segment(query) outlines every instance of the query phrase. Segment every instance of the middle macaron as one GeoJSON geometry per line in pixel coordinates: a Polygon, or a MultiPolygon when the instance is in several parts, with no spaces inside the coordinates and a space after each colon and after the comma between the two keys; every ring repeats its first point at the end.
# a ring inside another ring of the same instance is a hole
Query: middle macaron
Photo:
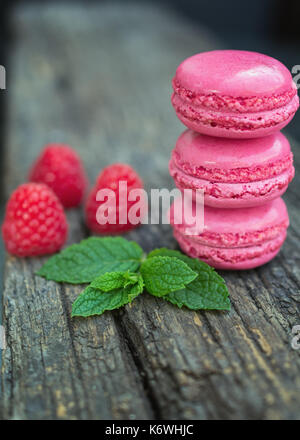
{"type": "Polygon", "coordinates": [[[207,206],[223,208],[232,208],[251,207],[261,205],[282,195],[286,190],[288,185],[294,176],[293,157],[288,140],[282,133],[278,132],[273,135],[260,138],[248,139],[230,139],[207,136],[187,129],[178,139],[172,154],[169,166],[170,173],[179,189],[199,189],[204,191],[204,202],[207,206]]]}

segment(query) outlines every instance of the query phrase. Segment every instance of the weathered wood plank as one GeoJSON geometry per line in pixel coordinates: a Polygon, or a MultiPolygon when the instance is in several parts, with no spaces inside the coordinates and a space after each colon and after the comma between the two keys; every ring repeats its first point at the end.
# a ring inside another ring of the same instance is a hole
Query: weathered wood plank
{"type": "MultiPolygon", "coordinates": [[[[239,273],[224,273],[230,289],[233,307],[230,313],[197,313],[181,310],[147,295],[139,298],[131,305],[98,318],[69,320],[70,307],[80,289],[47,282],[32,275],[41,264],[40,260],[21,260],[9,257],[6,264],[4,306],[8,345],[3,361],[2,380],[3,418],[175,418],[196,419],[235,418],[299,418],[300,401],[299,352],[290,348],[292,325],[300,324],[299,275],[299,179],[297,175],[286,196],[292,223],[284,249],[273,262],[260,269],[239,273]]],[[[146,7],[104,5],[87,8],[58,5],[39,7],[22,6],[15,12],[12,25],[16,35],[10,63],[9,122],[5,164],[6,195],[24,179],[29,165],[43,144],[50,141],[66,141],[75,146],[83,157],[92,180],[103,166],[116,160],[129,162],[140,170],[148,187],[173,187],[167,168],[170,152],[182,128],[169,105],[170,81],[178,63],[189,54],[216,47],[214,41],[203,32],[197,32],[169,15],[146,7]]],[[[169,226],[145,226],[129,234],[147,250],[159,246],[176,247],[169,226]]],[[[76,241],[86,234],[79,212],[69,212],[72,229],[70,240],[76,241]]],[[[300,156],[298,152],[295,163],[300,171],[300,156]]]]}
{"type": "MultiPolygon", "coordinates": [[[[168,136],[160,136],[161,127],[172,133],[168,122],[171,115],[175,126],[177,122],[169,106],[169,76],[178,61],[174,50],[167,58],[167,62],[157,67],[157,50],[159,61],[176,34],[176,22],[164,25],[164,20],[155,11],[121,7],[120,12],[113,7],[92,8],[51,6],[41,8],[36,6],[18,9],[13,18],[14,45],[10,62],[10,100],[5,167],[5,188],[6,194],[26,178],[27,169],[43,144],[50,141],[65,141],[76,147],[84,159],[92,179],[103,166],[115,160],[127,161],[142,169],[147,183],[151,183],[154,175],[166,176],[167,158],[170,149],[168,136]],[[152,23],[156,22],[159,35],[153,36],[152,23]],[[163,165],[161,153],[162,144],[165,151],[163,165]],[[165,40],[165,47],[159,48],[160,40],[165,40]],[[161,102],[166,102],[162,113],[161,102]]],[[[70,305],[79,293],[80,288],[58,286],[35,277],[33,273],[42,261],[8,258],[6,266],[4,304],[8,346],[3,364],[3,388],[4,418],[154,418],[155,411],[145,389],[146,385],[123,335],[119,330],[115,313],[107,314],[102,321],[95,319],[69,321],[70,305]]],[[[71,233],[70,241],[77,241],[86,231],[81,224],[71,233]]],[[[71,213],[74,227],[79,220],[77,213],[71,213]]],[[[172,134],[171,144],[177,136],[172,134]]],[[[151,238],[148,233],[149,247],[151,238]]]]}
{"type": "MultiPolygon", "coordinates": [[[[92,320],[70,320],[70,306],[82,289],[78,287],[60,286],[53,282],[48,283],[33,274],[42,263],[37,259],[25,260],[9,257],[6,266],[4,301],[4,315],[6,323],[8,348],[3,359],[3,395],[4,417],[35,419],[69,418],[74,419],[151,417],[151,409],[144,395],[142,380],[136,371],[130,353],[120,339],[113,315],[108,315],[101,321],[92,320]]],[[[77,239],[82,235],[77,226],[79,218],[77,211],[69,214],[70,225],[74,224],[71,236],[77,239]]]]}

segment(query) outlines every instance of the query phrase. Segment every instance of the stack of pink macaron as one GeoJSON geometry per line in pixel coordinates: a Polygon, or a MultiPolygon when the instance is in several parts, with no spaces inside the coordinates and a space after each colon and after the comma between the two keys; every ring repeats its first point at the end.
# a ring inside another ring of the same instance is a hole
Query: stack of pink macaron
{"type": "Polygon", "coordinates": [[[189,225],[175,223],[174,218],[182,205],[175,202],[171,209],[171,221],[175,237],[183,251],[194,258],[198,258],[217,268],[226,269],[250,269],[270,261],[279,251],[285,239],[289,221],[286,205],[280,196],[285,192],[294,175],[293,158],[287,138],[279,131],[291,121],[299,105],[296,86],[288,69],[278,61],[268,56],[254,52],[228,50],[201,53],[184,60],[177,69],[173,82],[172,103],[178,117],[188,129],[181,134],[172,153],[169,169],[179,190],[190,189],[204,191],[204,229],[191,235],[189,225]]]}

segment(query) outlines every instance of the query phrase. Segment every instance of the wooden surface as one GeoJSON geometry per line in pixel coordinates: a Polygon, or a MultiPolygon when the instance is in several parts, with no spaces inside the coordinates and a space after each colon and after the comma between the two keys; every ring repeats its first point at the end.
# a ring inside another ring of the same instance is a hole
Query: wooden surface
{"type": "MultiPolygon", "coordinates": [[[[231,313],[180,310],[145,294],[125,308],[90,319],[70,319],[71,305],[81,289],[73,286],[55,284],[34,276],[34,271],[42,265],[42,259],[6,258],[3,304],[8,346],[3,355],[1,399],[3,419],[151,419],[155,418],[190,419],[298,419],[300,412],[300,352],[290,348],[292,325],[300,324],[299,309],[299,227],[300,146],[293,143],[297,174],[286,195],[291,221],[288,237],[279,256],[268,265],[253,271],[223,273],[230,290],[232,306],[231,313]]],[[[12,24],[14,43],[10,50],[8,93],[9,99],[7,139],[5,147],[5,195],[25,179],[28,167],[44,143],[51,141],[67,141],[79,151],[93,180],[102,167],[117,160],[131,163],[140,171],[148,187],[174,187],[167,171],[170,152],[183,127],[176,119],[170,104],[170,81],[177,65],[184,58],[196,52],[221,47],[204,31],[197,31],[170,14],[138,6],[95,6],[91,9],[59,5],[48,6],[22,6],[14,12],[12,24]]],[[[147,250],[160,246],[176,247],[169,226],[145,226],[129,234],[147,250]]],[[[67,213],[71,226],[70,243],[86,235],[80,210],[67,213]]]]}

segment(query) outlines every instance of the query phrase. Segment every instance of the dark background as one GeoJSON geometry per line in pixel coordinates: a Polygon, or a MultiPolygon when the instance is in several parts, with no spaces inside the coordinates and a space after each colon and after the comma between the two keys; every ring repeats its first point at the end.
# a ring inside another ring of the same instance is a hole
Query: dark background
{"type": "MultiPolygon", "coordinates": [[[[205,28],[221,43],[224,48],[241,49],[262,52],[279,59],[291,70],[294,65],[300,64],[300,28],[299,24],[300,10],[300,0],[252,0],[247,2],[239,0],[220,0],[216,1],[198,0],[139,0],[139,3],[144,2],[152,3],[162,8],[167,8],[185,19],[190,21],[193,26],[205,28]]],[[[6,66],[10,53],[13,49],[14,36],[10,26],[10,14],[13,8],[22,2],[24,4],[27,0],[2,0],[0,3],[1,7],[0,22],[0,64],[6,66]]],[[[1,91],[0,108],[0,166],[2,168],[3,147],[5,140],[5,120],[8,91],[1,91]]],[[[285,131],[299,140],[300,136],[300,111],[298,113],[285,131]]],[[[0,283],[2,274],[1,265],[3,258],[2,240],[0,240],[0,283]]],[[[0,222],[2,215],[4,202],[0,193],[0,222]]],[[[10,72],[7,68],[7,88],[9,91],[9,84],[10,72]]],[[[96,0],[76,0],[85,4],[96,0]]],[[[35,2],[42,3],[46,6],[48,1],[42,0],[35,0],[35,2]]],[[[69,3],[75,3],[75,0],[65,0],[69,3]]],[[[124,0],[120,3],[133,2],[130,0],[124,0]]],[[[0,167],[0,179],[3,174],[0,167]]],[[[2,186],[0,180],[0,191],[2,186]]]]}
{"type": "MultiPolygon", "coordinates": [[[[300,0],[252,0],[247,2],[239,0],[216,0],[212,1],[204,0],[139,0],[139,3],[143,2],[158,5],[163,8],[168,8],[187,19],[195,26],[204,27],[223,44],[225,48],[249,50],[265,53],[282,61],[290,70],[295,65],[300,64],[300,28],[299,24],[300,10],[300,0]]],[[[28,0],[1,0],[0,27],[0,64],[5,66],[10,46],[14,36],[10,30],[10,10],[20,3],[24,3],[28,0]]],[[[300,135],[300,112],[288,126],[288,132],[299,139],[300,135]]],[[[1,120],[0,145],[3,145],[3,139],[5,135],[5,92],[1,98],[1,120]]],[[[113,3],[115,0],[64,0],[69,3],[75,2],[84,3],[113,3]]],[[[30,2],[42,3],[47,4],[47,0],[34,0],[30,2]]],[[[118,0],[123,4],[133,0],[118,0]]],[[[7,72],[7,83],[9,86],[9,72],[7,72]]]]}

